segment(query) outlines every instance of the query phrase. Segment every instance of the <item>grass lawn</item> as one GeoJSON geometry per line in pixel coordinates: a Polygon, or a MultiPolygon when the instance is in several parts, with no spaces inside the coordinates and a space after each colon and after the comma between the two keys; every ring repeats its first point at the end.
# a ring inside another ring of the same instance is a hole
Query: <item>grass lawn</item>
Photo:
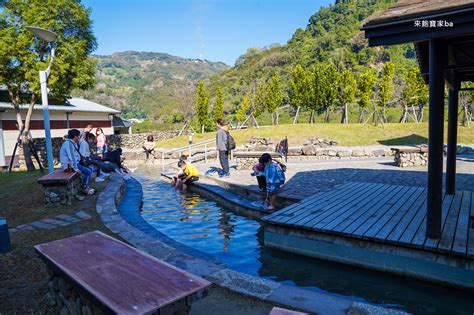
{"type": "MultiPolygon", "coordinates": [[[[42,218],[52,218],[60,214],[70,214],[82,210],[89,214],[92,219],[49,230],[45,229],[37,229],[29,231],[20,231],[11,234],[11,238],[13,250],[5,254],[0,254],[0,313],[13,314],[42,314],[53,313],[46,299],[48,275],[46,266],[35,252],[33,246],[39,244],[80,234],[91,231],[98,230],[115,237],[101,222],[95,210],[95,206],[98,194],[88,197],[83,201],[74,200],[72,204],[54,208],[45,207],[43,200],[43,188],[35,182],[42,174],[38,172],[15,172],[10,175],[6,173],[0,173],[0,217],[6,217],[9,227],[14,227],[22,224],[26,224],[42,218]]],[[[100,191],[105,187],[105,183],[93,183],[93,187],[100,191]]]]}
{"type": "MultiPolygon", "coordinates": [[[[401,124],[397,123],[385,124],[384,128],[378,126],[370,125],[350,124],[346,125],[338,124],[320,124],[302,124],[294,125],[290,124],[274,126],[262,126],[260,129],[254,128],[230,131],[238,145],[242,145],[252,136],[267,137],[278,140],[288,136],[290,146],[302,145],[305,140],[314,137],[326,138],[337,141],[340,146],[353,146],[376,145],[382,144],[389,145],[421,144],[427,143],[428,123],[415,123],[401,124]]],[[[459,126],[458,133],[458,142],[468,144],[474,143],[474,128],[469,129],[466,127],[459,126]]],[[[187,145],[188,141],[188,135],[187,135],[166,140],[157,144],[158,147],[178,147],[187,145]]],[[[215,132],[200,134],[195,134],[193,140],[194,143],[201,141],[215,138],[215,132]]],[[[445,125],[445,140],[447,130],[445,125]]]]}

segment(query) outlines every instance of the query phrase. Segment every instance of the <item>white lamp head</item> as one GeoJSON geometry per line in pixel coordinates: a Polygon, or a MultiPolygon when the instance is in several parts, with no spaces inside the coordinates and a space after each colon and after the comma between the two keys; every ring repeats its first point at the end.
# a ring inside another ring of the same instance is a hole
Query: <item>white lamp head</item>
{"type": "Polygon", "coordinates": [[[56,33],[46,29],[37,27],[30,26],[26,26],[26,29],[36,36],[48,42],[52,42],[56,41],[57,37],[57,35],[56,33]]]}

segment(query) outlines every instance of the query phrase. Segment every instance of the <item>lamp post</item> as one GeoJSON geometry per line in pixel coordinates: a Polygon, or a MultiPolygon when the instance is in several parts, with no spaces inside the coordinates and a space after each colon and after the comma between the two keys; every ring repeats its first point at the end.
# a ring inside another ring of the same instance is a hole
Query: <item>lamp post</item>
{"type": "MultiPolygon", "coordinates": [[[[51,173],[54,171],[54,167],[51,136],[50,123],[49,110],[48,99],[47,80],[50,74],[52,64],[54,60],[55,52],[55,48],[53,47],[50,54],[50,61],[48,67],[44,70],[39,71],[40,84],[41,88],[42,102],[44,121],[45,137],[47,157],[48,167],[48,172],[51,173]]],[[[37,27],[29,26],[25,28],[37,37],[42,39],[48,42],[48,43],[55,42],[57,37],[57,34],[49,30],[37,27]]]]}

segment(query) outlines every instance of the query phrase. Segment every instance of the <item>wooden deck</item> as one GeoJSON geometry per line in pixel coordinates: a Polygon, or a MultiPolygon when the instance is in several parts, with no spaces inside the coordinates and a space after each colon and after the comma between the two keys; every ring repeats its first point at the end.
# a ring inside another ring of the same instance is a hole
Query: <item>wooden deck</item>
{"type": "Polygon", "coordinates": [[[443,195],[442,222],[442,236],[440,240],[429,239],[425,237],[426,225],[426,189],[418,187],[378,184],[372,183],[352,182],[340,186],[330,192],[323,193],[313,196],[286,208],[264,217],[263,221],[267,224],[278,225],[365,240],[402,246],[464,257],[474,258],[474,229],[470,228],[470,218],[474,217],[474,193],[466,191],[459,192],[455,195],[443,195]]]}

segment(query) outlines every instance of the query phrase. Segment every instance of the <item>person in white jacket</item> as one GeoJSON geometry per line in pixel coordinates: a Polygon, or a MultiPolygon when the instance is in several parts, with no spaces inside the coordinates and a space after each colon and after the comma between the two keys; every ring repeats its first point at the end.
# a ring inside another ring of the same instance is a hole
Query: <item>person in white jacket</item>
{"type": "Polygon", "coordinates": [[[70,129],[68,133],[66,141],[62,145],[60,151],[60,160],[61,168],[65,171],[73,171],[79,173],[82,177],[82,189],[83,193],[90,195],[95,194],[95,189],[88,187],[90,179],[93,171],[89,168],[80,164],[81,159],[78,146],[78,141],[81,134],[79,130],[75,129],[70,129]]]}

